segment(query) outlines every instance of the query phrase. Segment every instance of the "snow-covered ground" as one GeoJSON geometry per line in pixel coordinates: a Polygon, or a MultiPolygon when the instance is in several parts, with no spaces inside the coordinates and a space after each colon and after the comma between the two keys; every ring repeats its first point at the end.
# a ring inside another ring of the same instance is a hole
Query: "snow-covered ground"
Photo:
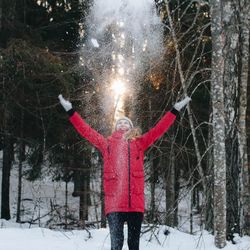
{"type": "MultiPolygon", "coordinates": [[[[30,228],[28,224],[19,224],[8,222],[4,220],[0,220],[0,250],[49,250],[110,250],[110,241],[108,229],[92,229],[88,232],[85,230],[59,231],[36,227],[30,228]]],[[[195,235],[186,234],[174,229],[160,226],[162,227],[155,228],[154,234],[150,233],[143,234],[141,238],[140,249],[145,250],[149,249],[154,250],[168,249],[173,250],[193,250],[197,249],[206,250],[214,250],[218,249],[214,245],[214,237],[206,232],[199,233],[195,235]],[[170,233],[165,236],[164,231],[167,229],[170,233]]],[[[250,237],[242,237],[244,238],[237,237],[237,244],[233,245],[232,243],[228,242],[224,250],[250,250],[250,237]]],[[[125,242],[123,250],[127,250],[128,249],[126,241],[126,226],[125,229],[125,242]]]]}
{"type": "MultiPolygon", "coordinates": [[[[48,228],[61,228],[57,224],[65,221],[63,217],[65,208],[65,183],[61,182],[53,182],[48,174],[42,179],[31,183],[24,179],[23,182],[22,199],[22,213],[21,217],[22,221],[32,221],[36,223],[31,226],[29,223],[21,224],[15,223],[16,216],[17,184],[17,169],[14,164],[11,174],[11,191],[10,195],[11,205],[11,215],[12,219],[10,221],[0,220],[0,250],[63,250],[109,250],[110,246],[109,229],[73,230],[68,231],[56,229],[52,230],[48,228]],[[41,220],[37,219],[41,216],[41,220]]],[[[178,230],[164,226],[158,226],[150,230],[148,225],[143,225],[142,232],[148,231],[141,235],[141,250],[147,249],[158,250],[162,249],[179,250],[193,250],[197,249],[204,250],[215,250],[214,241],[214,237],[199,226],[199,217],[194,224],[195,235],[189,234],[189,216],[188,218],[190,204],[189,195],[184,193],[179,205],[179,225],[178,230]],[[164,235],[167,229],[171,233],[164,235]]],[[[250,250],[250,237],[238,237],[234,238],[237,244],[228,243],[224,250],[250,250]]],[[[68,212],[75,218],[77,218],[79,206],[79,198],[72,197],[73,185],[71,182],[68,187],[69,191],[68,202],[68,212]]],[[[89,222],[95,221],[96,217],[95,209],[92,207],[90,210],[89,222]]],[[[126,225],[125,227],[125,240],[123,250],[128,250],[126,239],[126,225]]],[[[164,200],[157,200],[159,209],[164,204],[164,200]]],[[[160,188],[156,197],[164,197],[160,188]]],[[[91,186],[93,191],[96,187],[91,186]]],[[[146,187],[146,197],[148,192],[146,187]]]]}

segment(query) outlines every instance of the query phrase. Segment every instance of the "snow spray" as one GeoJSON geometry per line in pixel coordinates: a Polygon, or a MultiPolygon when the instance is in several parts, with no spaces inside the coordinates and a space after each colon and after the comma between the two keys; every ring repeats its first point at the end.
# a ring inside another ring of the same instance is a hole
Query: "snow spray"
{"type": "Polygon", "coordinates": [[[162,53],[163,48],[162,43],[162,29],[160,17],[157,16],[155,2],[151,0],[95,0],[90,12],[88,20],[88,31],[89,41],[88,45],[92,53],[89,67],[94,69],[98,63],[98,68],[101,68],[95,78],[101,85],[101,90],[103,95],[102,108],[105,115],[113,113],[114,120],[124,115],[124,109],[123,107],[126,94],[132,99],[136,98],[136,92],[138,87],[136,83],[136,76],[145,71],[143,69],[145,61],[152,60],[159,57],[162,53]]]}

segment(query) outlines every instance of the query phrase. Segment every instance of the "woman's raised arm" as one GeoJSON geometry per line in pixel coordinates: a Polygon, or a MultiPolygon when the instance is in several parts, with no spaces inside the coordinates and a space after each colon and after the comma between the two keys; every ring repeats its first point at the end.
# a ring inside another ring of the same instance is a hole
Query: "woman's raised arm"
{"type": "Polygon", "coordinates": [[[165,133],[174,122],[179,111],[185,106],[186,106],[191,99],[191,98],[187,96],[186,98],[185,98],[181,101],[176,103],[171,111],[167,112],[156,125],[147,132],[148,133],[143,134],[139,140],[140,140],[143,150],[145,150],[150,146],[159,138],[165,133]]]}
{"type": "Polygon", "coordinates": [[[61,93],[58,97],[62,106],[68,114],[70,118],[69,119],[70,121],[81,136],[88,140],[90,142],[97,148],[102,152],[104,152],[107,147],[107,141],[104,136],[103,136],[94,129],[89,126],[81,117],[77,112],[73,110],[71,102],[70,102],[62,97],[61,93]]]}

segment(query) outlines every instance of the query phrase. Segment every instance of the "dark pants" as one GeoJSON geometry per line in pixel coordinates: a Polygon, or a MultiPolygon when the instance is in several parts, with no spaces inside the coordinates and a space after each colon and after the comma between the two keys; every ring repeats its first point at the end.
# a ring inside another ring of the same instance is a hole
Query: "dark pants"
{"type": "Polygon", "coordinates": [[[139,247],[140,233],[143,217],[143,213],[139,212],[114,212],[107,215],[110,230],[111,246],[111,250],[122,250],[124,239],[124,233],[123,231],[124,223],[127,222],[128,230],[128,242],[129,250],[139,250],[139,247]]]}

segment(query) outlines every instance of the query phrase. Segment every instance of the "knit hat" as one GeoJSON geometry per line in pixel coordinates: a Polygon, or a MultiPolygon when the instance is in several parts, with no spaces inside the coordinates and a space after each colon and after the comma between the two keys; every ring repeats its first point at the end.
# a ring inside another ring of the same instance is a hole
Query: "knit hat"
{"type": "Polygon", "coordinates": [[[116,122],[115,127],[115,131],[117,126],[118,121],[123,120],[129,121],[127,122],[129,123],[131,128],[133,128],[133,124],[131,120],[127,117],[123,117],[119,118],[116,122]]]}

